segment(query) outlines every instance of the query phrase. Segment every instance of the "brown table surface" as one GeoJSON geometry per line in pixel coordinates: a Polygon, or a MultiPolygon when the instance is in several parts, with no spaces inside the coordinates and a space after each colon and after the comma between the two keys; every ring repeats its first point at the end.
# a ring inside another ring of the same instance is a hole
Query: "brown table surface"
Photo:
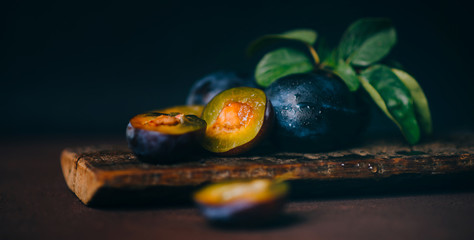
{"type": "Polygon", "coordinates": [[[60,170],[59,155],[62,149],[66,147],[106,143],[124,143],[120,138],[92,137],[46,137],[36,136],[30,137],[4,139],[0,141],[0,239],[178,239],[354,239],[474,239],[474,188],[461,190],[448,188],[426,192],[399,192],[395,194],[361,195],[350,195],[290,201],[284,215],[275,225],[257,228],[217,228],[208,224],[193,206],[168,206],[128,207],[108,209],[90,208],[83,205],[67,187],[60,170]]]}

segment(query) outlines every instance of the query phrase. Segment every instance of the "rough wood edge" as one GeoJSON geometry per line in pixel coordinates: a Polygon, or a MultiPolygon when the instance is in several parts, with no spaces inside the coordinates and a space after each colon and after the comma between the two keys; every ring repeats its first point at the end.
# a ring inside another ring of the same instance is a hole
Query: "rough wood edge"
{"type": "Polygon", "coordinates": [[[75,153],[67,149],[62,151],[60,159],[62,170],[66,183],[69,188],[83,203],[87,205],[92,199],[95,194],[104,184],[104,182],[100,180],[95,172],[88,168],[85,162],[81,161],[81,157],[75,153]]]}
{"type": "Polygon", "coordinates": [[[152,168],[147,170],[139,169],[105,171],[91,166],[87,162],[88,154],[72,149],[64,149],[61,155],[61,164],[64,177],[68,186],[84,204],[88,205],[99,190],[104,188],[113,189],[142,189],[155,186],[170,186],[174,187],[185,186],[196,186],[208,182],[245,178],[272,178],[293,171],[296,179],[333,180],[342,179],[359,179],[386,178],[402,174],[438,174],[451,173],[474,170],[473,154],[461,154],[454,156],[440,156],[396,158],[385,159],[371,157],[362,159],[358,158],[349,159],[345,158],[342,162],[335,159],[318,160],[283,164],[256,164],[236,166],[206,166],[194,167],[191,172],[188,166],[173,170],[152,168]],[[399,165],[406,167],[401,171],[386,171],[386,165],[399,165]],[[421,171],[415,166],[424,166],[421,171]],[[434,161],[442,160],[441,164],[434,161]]]}
{"type": "Polygon", "coordinates": [[[443,157],[441,158],[437,157],[418,159],[404,159],[400,158],[386,159],[371,158],[346,160],[343,162],[336,161],[332,162],[321,160],[303,163],[281,164],[260,164],[237,166],[220,166],[196,167],[191,171],[185,168],[174,171],[169,171],[161,169],[139,170],[135,169],[111,171],[105,171],[97,169],[93,172],[109,187],[115,187],[132,186],[136,184],[151,186],[160,185],[169,186],[198,185],[207,182],[213,182],[233,179],[254,178],[274,178],[287,173],[292,173],[295,175],[290,179],[306,179],[329,180],[345,178],[350,179],[385,178],[402,174],[440,174],[474,170],[473,155],[461,155],[463,156],[443,157]],[[403,166],[404,168],[398,171],[392,169],[387,170],[390,164],[403,166]],[[438,159],[443,159],[443,162],[434,163],[438,159]],[[407,163],[407,161],[413,161],[413,163],[407,163]],[[423,169],[417,168],[422,165],[423,169]],[[424,166],[425,163],[432,163],[424,166]]]}

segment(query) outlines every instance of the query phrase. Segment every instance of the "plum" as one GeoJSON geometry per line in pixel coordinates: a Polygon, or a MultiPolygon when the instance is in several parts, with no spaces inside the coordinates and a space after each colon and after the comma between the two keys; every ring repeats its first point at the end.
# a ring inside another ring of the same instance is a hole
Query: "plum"
{"type": "Polygon", "coordinates": [[[353,141],[364,128],[368,120],[368,108],[355,94],[351,93],[339,77],[328,72],[321,72],[288,75],[271,84],[265,91],[273,106],[276,114],[275,135],[274,139],[279,148],[287,151],[310,152],[315,152],[333,149],[347,144],[353,141]]]}
{"type": "Polygon", "coordinates": [[[214,222],[229,223],[244,222],[251,223],[266,221],[270,220],[280,213],[284,205],[289,187],[287,183],[279,181],[274,181],[267,179],[255,179],[253,180],[246,180],[227,182],[212,184],[199,191],[194,195],[194,199],[200,208],[204,216],[209,220],[214,222]]]}
{"type": "Polygon", "coordinates": [[[264,92],[259,89],[247,87],[237,87],[222,92],[213,98],[206,106],[203,111],[202,117],[208,125],[205,134],[201,140],[201,144],[206,150],[223,155],[235,155],[249,150],[261,141],[272,126],[274,115],[273,109],[264,92]]]}
{"type": "Polygon", "coordinates": [[[236,73],[227,71],[220,71],[210,74],[195,82],[190,91],[187,100],[187,105],[205,105],[214,97],[218,94],[223,91],[231,88],[245,86],[252,87],[256,87],[255,81],[253,79],[243,78],[237,75],[236,73]]]}
{"type": "Polygon", "coordinates": [[[153,111],[135,116],[130,121],[127,127],[126,134],[128,144],[130,148],[141,161],[153,163],[170,163],[174,162],[192,154],[196,150],[200,148],[197,142],[197,138],[204,134],[206,127],[206,122],[194,115],[187,115],[178,112],[162,113],[167,111],[166,109],[161,112],[153,111]]]}

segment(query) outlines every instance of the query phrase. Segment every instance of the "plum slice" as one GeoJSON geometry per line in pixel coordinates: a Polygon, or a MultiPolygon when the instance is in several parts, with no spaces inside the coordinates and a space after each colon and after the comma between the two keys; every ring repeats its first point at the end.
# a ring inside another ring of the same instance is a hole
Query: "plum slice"
{"type": "Polygon", "coordinates": [[[201,145],[207,150],[216,153],[227,155],[233,155],[247,151],[258,143],[265,135],[272,124],[274,115],[273,109],[264,92],[259,89],[247,87],[237,87],[222,92],[212,99],[206,106],[201,117],[208,123],[206,132],[201,141],[201,145]]]}
{"type": "Polygon", "coordinates": [[[273,181],[269,179],[256,179],[252,180],[246,180],[218,183],[210,185],[197,192],[193,198],[200,208],[204,216],[210,220],[216,222],[250,222],[270,220],[280,213],[284,205],[286,197],[288,193],[289,187],[287,183],[279,181],[273,181]]]}
{"type": "MultiPolygon", "coordinates": [[[[194,115],[187,115],[183,113],[177,112],[164,113],[155,111],[140,114],[132,118],[128,124],[126,134],[129,147],[140,160],[153,163],[169,163],[177,160],[181,160],[198,149],[197,138],[205,132],[206,126],[206,122],[194,115]]],[[[166,108],[163,112],[169,112],[166,108]]]]}

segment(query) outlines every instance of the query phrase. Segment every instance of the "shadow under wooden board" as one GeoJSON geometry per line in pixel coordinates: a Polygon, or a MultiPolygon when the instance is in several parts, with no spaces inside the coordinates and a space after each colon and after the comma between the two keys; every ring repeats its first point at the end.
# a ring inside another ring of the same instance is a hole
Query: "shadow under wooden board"
{"type": "Polygon", "coordinates": [[[474,132],[459,132],[433,138],[411,147],[404,143],[402,139],[370,139],[354,147],[332,152],[314,153],[296,153],[276,152],[271,149],[242,156],[230,157],[204,156],[185,162],[169,165],[156,165],[140,162],[126,146],[93,146],[64,149],[61,156],[61,166],[67,185],[84,204],[100,206],[149,203],[155,201],[171,202],[190,198],[190,194],[205,183],[237,179],[260,178],[273,178],[289,172],[293,173],[293,178],[290,182],[300,196],[310,195],[315,192],[321,192],[321,186],[326,186],[334,191],[345,191],[344,185],[352,185],[358,191],[369,183],[377,182],[377,187],[388,188],[395,186],[397,179],[428,179],[428,183],[437,184],[436,180],[432,181],[429,176],[464,176],[463,179],[474,180],[474,132]]]}

